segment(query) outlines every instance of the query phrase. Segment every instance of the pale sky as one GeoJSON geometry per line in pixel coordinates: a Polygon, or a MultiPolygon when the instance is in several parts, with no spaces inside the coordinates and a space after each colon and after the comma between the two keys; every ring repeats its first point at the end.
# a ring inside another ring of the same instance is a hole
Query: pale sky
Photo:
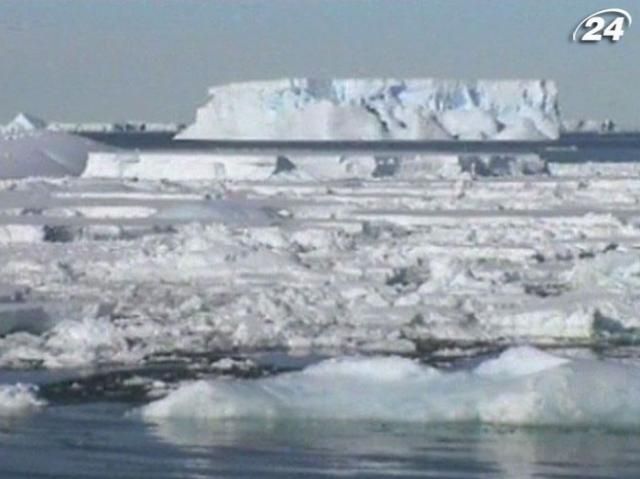
{"type": "Polygon", "coordinates": [[[83,0],[0,0],[0,124],[9,120],[17,111],[26,111],[52,121],[118,121],[132,119],[151,121],[190,121],[210,85],[252,79],[267,79],[291,76],[350,77],[360,76],[465,78],[546,78],[557,80],[564,117],[611,118],[629,126],[640,126],[640,7],[638,0],[618,0],[615,4],[598,0],[83,0]],[[611,7],[626,8],[636,20],[618,43],[582,44],[570,42],[571,33],[581,18],[597,10],[611,7]]]}

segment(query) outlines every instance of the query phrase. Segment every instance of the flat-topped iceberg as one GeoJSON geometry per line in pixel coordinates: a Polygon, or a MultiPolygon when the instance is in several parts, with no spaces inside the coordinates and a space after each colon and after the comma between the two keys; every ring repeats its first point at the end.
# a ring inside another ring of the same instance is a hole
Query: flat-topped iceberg
{"type": "Polygon", "coordinates": [[[500,132],[507,129],[509,139],[557,138],[561,121],[556,84],[546,80],[481,80],[471,81],[428,79],[343,79],[326,80],[301,78],[231,84],[210,88],[208,102],[197,111],[196,121],[177,136],[181,139],[312,139],[327,140],[350,139],[483,139],[500,138],[500,132]]]}

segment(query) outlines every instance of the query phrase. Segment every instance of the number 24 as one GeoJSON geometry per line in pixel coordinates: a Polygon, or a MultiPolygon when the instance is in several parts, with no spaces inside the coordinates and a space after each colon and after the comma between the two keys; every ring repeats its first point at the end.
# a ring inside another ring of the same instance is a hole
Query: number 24
{"type": "Polygon", "coordinates": [[[585,27],[590,29],[582,36],[581,41],[586,42],[598,42],[604,37],[608,37],[612,41],[616,42],[624,35],[624,17],[618,17],[613,20],[605,27],[606,22],[601,16],[596,16],[588,19],[585,23],[585,27]]]}

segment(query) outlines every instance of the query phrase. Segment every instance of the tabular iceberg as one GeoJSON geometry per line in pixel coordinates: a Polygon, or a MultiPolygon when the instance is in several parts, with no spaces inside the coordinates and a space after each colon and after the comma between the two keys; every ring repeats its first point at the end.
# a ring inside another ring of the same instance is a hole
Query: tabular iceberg
{"type": "Polygon", "coordinates": [[[556,84],[546,80],[482,80],[470,81],[427,79],[342,79],[326,80],[302,78],[229,84],[210,88],[208,102],[197,111],[196,121],[177,136],[181,139],[314,139],[321,140],[354,139],[491,139],[507,129],[509,139],[557,138],[561,124],[556,84]]]}

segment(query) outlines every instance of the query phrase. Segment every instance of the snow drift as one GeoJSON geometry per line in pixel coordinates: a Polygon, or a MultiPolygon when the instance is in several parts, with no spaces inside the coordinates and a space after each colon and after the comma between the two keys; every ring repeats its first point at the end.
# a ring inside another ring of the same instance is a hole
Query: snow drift
{"type": "Polygon", "coordinates": [[[218,422],[225,420],[249,418],[266,420],[299,419],[370,420],[401,422],[470,422],[533,425],[590,425],[640,427],[640,367],[582,359],[570,360],[527,347],[509,349],[496,359],[486,361],[474,369],[465,371],[447,372],[399,357],[345,358],[327,360],[297,372],[256,380],[233,380],[196,381],[182,386],[164,398],[145,407],[141,413],[149,420],[175,419],[218,422]]]}
{"type": "Polygon", "coordinates": [[[428,79],[349,79],[323,80],[306,78],[240,83],[214,87],[209,90],[210,100],[197,112],[196,121],[176,137],[183,139],[212,139],[221,138],[244,139],[433,139],[484,139],[496,137],[502,130],[507,129],[509,138],[516,136],[520,139],[558,136],[560,117],[555,83],[544,80],[490,80],[468,81],[428,79]]]}

